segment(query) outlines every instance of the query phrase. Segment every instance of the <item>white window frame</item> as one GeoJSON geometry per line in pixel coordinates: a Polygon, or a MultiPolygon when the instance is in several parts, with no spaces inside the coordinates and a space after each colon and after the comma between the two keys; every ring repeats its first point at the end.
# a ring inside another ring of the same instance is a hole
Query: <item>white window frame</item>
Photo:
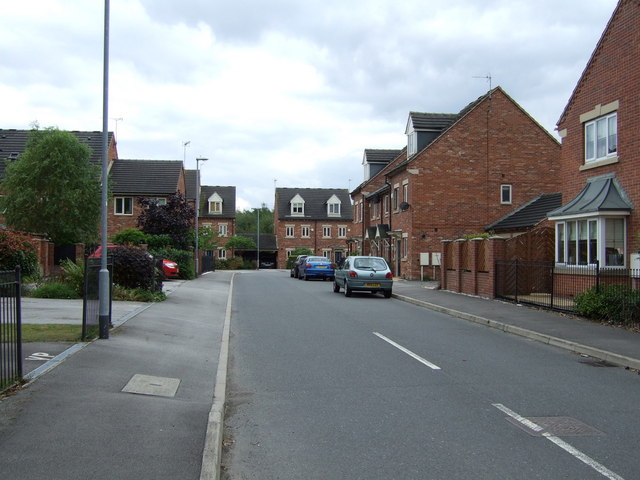
{"type": "Polygon", "coordinates": [[[219,247],[218,250],[218,258],[221,259],[226,259],[227,257],[227,251],[223,247],[219,247]]]}
{"type": "Polygon", "coordinates": [[[338,226],[338,238],[346,238],[347,234],[347,226],[338,226]]]}
{"type": "Polygon", "coordinates": [[[407,152],[409,157],[417,153],[417,144],[418,136],[417,132],[416,132],[412,130],[407,136],[407,152]]]}
{"type": "Polygon", "coordinates": [[[322,234],[323,238],[331,238],[331,225],[323,225],[322,228],[322,234]]]}
{"type": "Polygon", "coordinates": [[[301,228],[301,238],[310,238],[310,226],[308,225],[302,225],[301,228]]]}
{"type": "Polygon", "coordinates": [[[285,228],[285,237],[288,238],[294,238],[295,234],[295,226],[293,225],[286,225],[285,228]]]}
{"type": "Polygon", "coordinates": [[[331,249],[323,249],[322,252],[322,256],[330,260],[331,259],[331,255],[332,251],[331,249]]]}
{"type": "Polygon", "coordinates": [[[599,117],[584,123],[584,148],[585,164],[601,161],[617,156],[617,112],[613,112],[599,117]]]}
{"type": "Polygon", "coordinates": [[[584,216],[555,221],[556,242],[555,257],[557,265],[586,266],[593,265],[597,259],[601,267],[622,268],[626,267],[626,259],[628,251],[627,240],[627,221],[625,216],[584,216]]]}
{"type": "Polygon", "coordinates": [[[228,224],[224,223],[220,223],[219,225],[218,223],[218,230],[219,236],[224,237],[226,237],[228,234],[228,224]]]}
{"type": "Polygon", "coordinates": [[[133,215],[133,197],[123,196],[118,197],[114,197],[114,215],[118,215],[129,216],[133,215]],[[129,207],[127,210],[127,202],[129,207]]]}
{"type": "Polygon", "coordinates": [[[500,203],[503,205],[511,205],[512,203],[512,198],[513,188],[511,184],[503,184],[501,185],[500,194],[500,203]]]}

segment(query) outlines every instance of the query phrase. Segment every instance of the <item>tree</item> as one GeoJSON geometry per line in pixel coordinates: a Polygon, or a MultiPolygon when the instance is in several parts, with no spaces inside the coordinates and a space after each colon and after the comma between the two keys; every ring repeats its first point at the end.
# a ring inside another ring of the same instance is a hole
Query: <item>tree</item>
{"type": "Polygon", "coordinates": [[[246,250],[252,250],[256,249],[256,243],[251,239],[247,237],[239,236],[231,236],[225,244],[225,249],[246,250]]]}
{"type": "Polygon", "coordinates": [[[194,220],[195,212],[194,208],[187,202],[185,197],[181,193],[177,192],[169,197],[165,205],[158,205],[156,200],[147,198],[140,198],[139,203],[144,209],[137,219],[137,226],[141,227],[142,232],[153,235],[161,235],[165,234],[170,236],[173,242],[175,248],[186,250],[193,242],[193,236],[191,232],[194,220]]]}
{"type": "Polygon", "coordinates": [[[80,142],[74,134],[54,128],[48,128],[43,130],[35,129],[31,131],[25,150],[17,160],[8,164],[5,178],[2,185],[5,195],[3,206],[6,210],[5,217],[7,224],[18,230],[29,232],[46,234],[53,243],[65,244],[91,241],[97,237],[100,214],[101,196],[100,169],[90,163],[91,150],[88,146],[80,142]]]}
{"type": "Polygon", "coordinates": [[[263,204],[260,209],[245,210],[236,212],[236,231],[239,233],[248,233],[255,234],[257,230],[258,211],[259,211],[260,233],[274,233],[274,224],[273,211],[271,210],[263,204]]]}

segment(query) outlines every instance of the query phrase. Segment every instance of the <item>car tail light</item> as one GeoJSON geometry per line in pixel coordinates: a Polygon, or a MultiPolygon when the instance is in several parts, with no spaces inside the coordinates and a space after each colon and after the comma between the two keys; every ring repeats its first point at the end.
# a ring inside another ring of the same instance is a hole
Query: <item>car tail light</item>
{"type": "Polygon", "coordinates": [[[386,278],[389,279],[393,278],[393,274],[390,272],[389,271],[386,275],[386,278]]]}
{"type": "Polygon", "coordinates": [[[312,268],[312,265],[309,263],[308,262],[305,266],[305,268],[312,268]]]}
{"type": "Polygon", "coordinates": [[[349,270],[349,277],[352,278],[357,278],[358,276],[357,272],[352,270],[349,270]]]}
{"type": "Polygon", "coordinates": [[[336,268],[335,264],[331,263],[330,266],[331,269],[335,269],[336,268]]]}

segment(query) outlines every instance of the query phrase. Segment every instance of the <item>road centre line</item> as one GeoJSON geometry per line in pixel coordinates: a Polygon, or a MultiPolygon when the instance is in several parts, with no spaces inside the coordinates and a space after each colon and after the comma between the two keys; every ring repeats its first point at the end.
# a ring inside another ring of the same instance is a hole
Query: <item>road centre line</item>
{"type": "MultiPolygon", "coordinates": [[[[623,478],[605,467],[604,466],[566,442],[551,434],[544,432],[540,435],[558,446],[577,459],[581,461],[595,470],[605,477],[611,480],[624,480],[623,478]]],[[[536,432],[540,432],[544,429],[535,423],[523,417],[502,404],[497,403],[492,405],[526,427],[536,432]]]]}
{"type": "Polygon", "coordinates": [[[372,333],[408,355],[434,370],[441,370],[441,368],[416,354],[395,342],[381,334],[377,332],[372,333]]]}

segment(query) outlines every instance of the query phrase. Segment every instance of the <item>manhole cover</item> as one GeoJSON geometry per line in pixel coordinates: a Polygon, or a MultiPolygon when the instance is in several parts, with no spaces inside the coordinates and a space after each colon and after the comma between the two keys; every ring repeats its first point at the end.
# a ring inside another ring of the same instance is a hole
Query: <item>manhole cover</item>
{"type": "Polygon", "coordinates": [[[126,393],[168,397],[174,397],[180,383],[180,379],[163,377],[151,376],[139,374],[135,374],[123,389],[122,391],[126,393]]]}
{"type": "Polygon", "coordinates": [[[508,418],[509,421],[533,436],[540,436],[545,433],[559,437],[568,436],[596,436],[605,435],[604,433],[571,417],[557,416],[559,417],[527,417],[527,419],[543,429],[539,431],[535,431],[527,427],[521,423],[511,418],[508,418]]]}

